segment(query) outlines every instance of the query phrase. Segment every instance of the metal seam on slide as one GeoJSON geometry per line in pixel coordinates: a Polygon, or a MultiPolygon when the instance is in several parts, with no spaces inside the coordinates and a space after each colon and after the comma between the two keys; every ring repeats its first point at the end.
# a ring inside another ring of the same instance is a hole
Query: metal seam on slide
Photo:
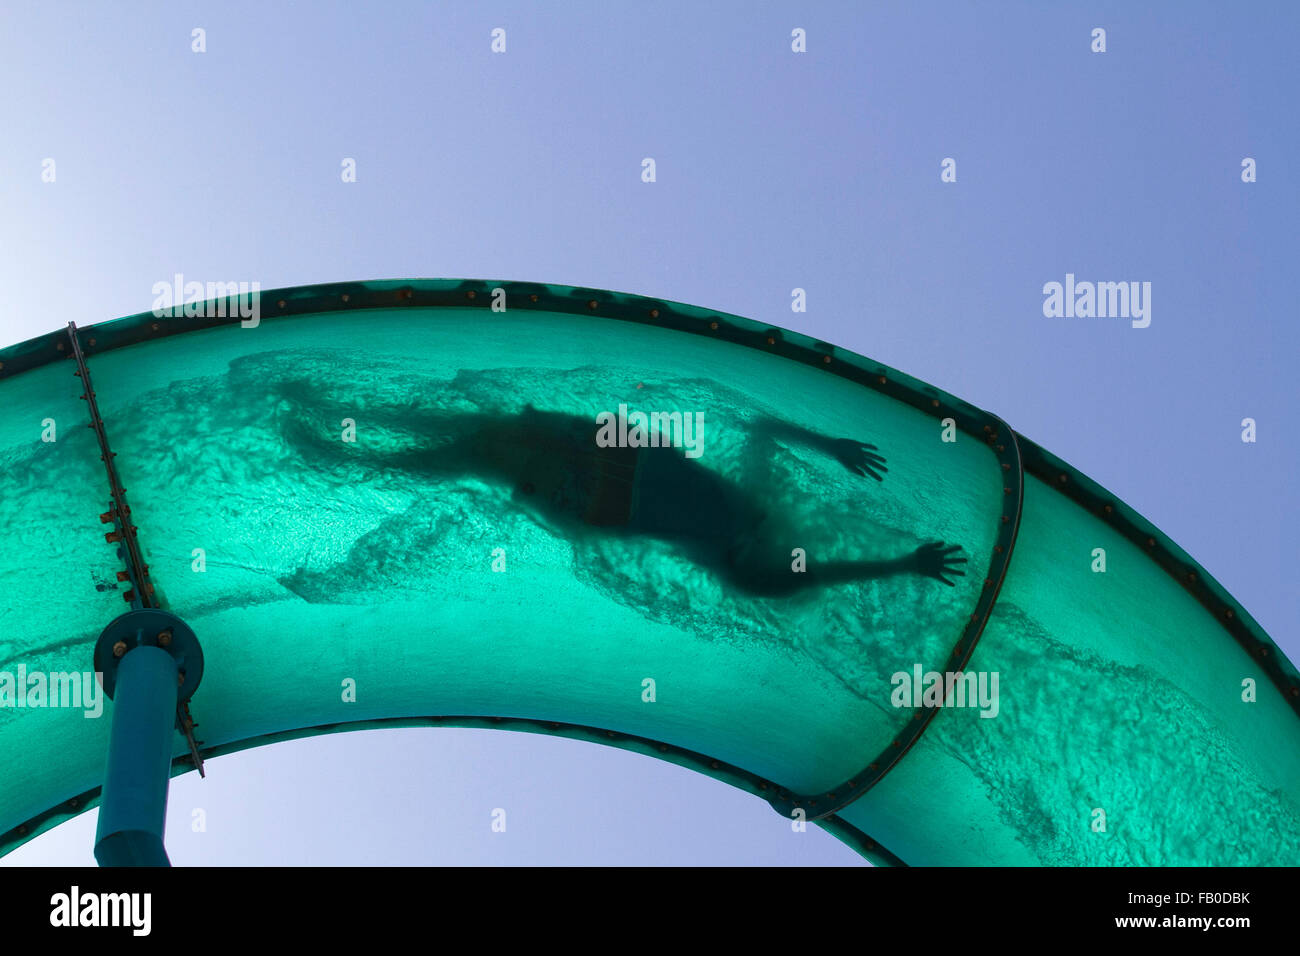
{"type": "MultiPolygon", "coordinates": [[[[1016,434],[999,417],[990,415],[991,423],[984,426],[985,436],[1005,474],[999,526],[980,597],[947,662],[948,672],[961,672],[969,661],[995,605],[1008,569],[1018,535],[1023,502],[1023,466],[1016,434]]],[[[783,816],[791,816],[802,810],[808,820],[818,820],[837,813],[861,797],[884,778],[920,738],[941,708],[921,705],[914,709],[908,722],[889,744],[859,773],[826,793],[794,795],[782,790],[768,802],[783,816]]]]}
{"type": "Polygon", "coordinates": [[[135,609],[158,608],[154,598],[154,588],[145,565],[125,495],[126,491],[121,485],[114,460],[115,453],[111,451],[75,322],[69,322],[67,332],[77,366],[75,374],[81,381],[84,391],[81,398],[87,402],[91,422],[106,470],[112,499],[110,510],[101,516],[101,523],[114,523],[116,530],[105,535],[108,542],[121,542],[123,547],[118,554],[124,558],[132,587],[123,596],[135,609]]]}
{"type": "MultiPolygon", "coordinates": [[[[670,761],[760,797],[775,784],[745,770],[696,752],[652,739],[585,725],[525,718],[467,716],[417,716],[373,719],[326,724],[262,735],[223,745],[203,749],[205,759],[279,742],[327,733],[375,729],[440,726],[542,733],[595,743],[670,761]]],[[[33,817],[0,835],[0,857],[34,836],[92,807],[101,795],[101,787],[95,787],[33,817]]],[[[836,818],[823,821],[825,829],[837,831],[836,837],[852,844],[857,851],[879,865],[906,866],[905,862],[853,824],[836,818]]],[[[188,755],[173,757],[171,775],[175,776],[193,769],[188,755]]]]}
{"type": "MultiPolygon", "coordinates": [[[[106,535],[106,540],[121,542],[124,547],[118,550],[118,556],[124,557],[127,567],[124,573],[133,585],[123,596],[135,610],[161,610],[155,598],[155,590],[140,548],[136,528],[132,523],[131,511],[126,499],[126,489],[122,487],[114,460],[116,454],[111,450],[75,322],[68,322],[68,334],[77,368],[75,375],[81,380],[84,390],[81,398],[87,402],[91,421],[90,426],[95,432],[102,460],[105,464],[112,499],[109,511],[99,517],[102,523],[113,523],[116,530],[106,535]]],[[[202,777],[205,773],[198,743],[193,734],[194,722],[189,710],[189,697],[186,693],[185,698],[177,703],[176,728],[186,739],[190,752],[190,758],[202,777]]],[[[96,660],[96,672],[107,672],[102,661],[96,660]]],[[[105,685],[108,696],[113,697],[111,686],[105,685]]]]}

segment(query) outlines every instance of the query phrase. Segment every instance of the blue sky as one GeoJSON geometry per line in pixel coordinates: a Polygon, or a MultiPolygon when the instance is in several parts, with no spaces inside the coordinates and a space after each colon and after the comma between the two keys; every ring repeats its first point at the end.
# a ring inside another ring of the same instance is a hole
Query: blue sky
{"type": "MultiPolygon", "coordinates": [[[[260,281],[262,289],[347,279],[456,276],[544,281],[634,292],[730,311],[799,330],[879,360],[986,408],[1106,486],[1168,533],[1236,596],[1293,659],[1300,658],[1295,417],[1297,178],[1285,164],[1300,153],[1295,4],[655,3],[266,3],[6,4],[0,15],[0,112],[0,343],[147,310],[153,284],[174,275],[260,281]],[[1044,317],[1042,286],[1070,273],[1082,280],[1152,282],[1152,323],[1044,317]],[[807,289],[808,312],[790,313],[791,288],[807,289]],[[1258,420],[1258,443],[1239,440],[1244,416],[1258,420]],[[790,52],[793,28],[807,30],[807,54],[790,52]],[[1258,182],[1241,182],[1242,158],[1257,160],[1258,182]],[[956,159],[957,182],[939,181],[943,158],[956,159]],[[357,160],[358,182],[341,182],[343,158],[357,160]],[[1089,50],[1094,27],[1107,30],[1106,53],[1089,50]],[[494,27],[506,29],[506,53],[489,51],[494,27]],[[639,178],[645,156],[657,160],[657,183],[639,178]],[[193,28],[206,30],[206,53],[191,52],[193,28]],[[55,159],[56,182],[41,182],[44,159],[55,159]]],[[[857,856],[820,831],[797,834],[762,802],[670,765],[576,742],[494,732],[409,730],[320,737],[227,757],[173,783],[167,842],[175,863],[585,862],[857,864],[857,856]],[[492,834],[487,814],[497,805],[516,807],[508,834],[492,834]],[[207,810],[208,832],[190,832],[192,808],[207,810]]],[[[7,856],[4,863],[91,862],[92,813],[7,856]]]]}

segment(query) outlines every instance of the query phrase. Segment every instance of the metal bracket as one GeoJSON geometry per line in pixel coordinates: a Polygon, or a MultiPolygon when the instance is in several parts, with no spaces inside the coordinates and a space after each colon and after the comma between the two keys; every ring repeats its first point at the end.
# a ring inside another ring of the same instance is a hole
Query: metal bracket
{"type": "Polygon", "coordinates": [[[115,694],[117,668],[122,658],[136,647],[151,646],[165,650],[176,662],[181,679],[178,689],[178,707],[186,705],[198,687],[203,674],[204,658],[197,637],[187,624],[174,614],[157,608],[128,611],[110,622],[97,640],[93,658],[95,671],[101,674],[104,692],[111,700],[115,694]]]}
{"type": "Polygon", "coordinates": [[[199,747],[202,741],[196,740],[192,730],[199,725],[194,722],[189,710],[189,701],[183,701],[178,704],[177,713],[177,728],[185,737],[189,746],[191,759],[201,778],[205,777],[204,764],[199,747]]]}

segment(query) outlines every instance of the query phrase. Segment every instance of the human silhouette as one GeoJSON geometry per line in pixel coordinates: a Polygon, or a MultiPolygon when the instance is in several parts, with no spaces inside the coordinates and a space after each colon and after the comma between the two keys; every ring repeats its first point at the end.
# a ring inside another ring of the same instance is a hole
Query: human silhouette
{"type": "MultiPolygon", "coordinates": [[[[723,476],[674,447],[599,447],[595,418],[526,407],[522,412],[367,409],[367,421],[392,425],[422,437],[414,447],[380,456],[378,465],[445,477],[475,477],[510,488],[516,502],[543,523],[575,540],[589,534],[651,537],[671,543],[677,551],[741,591],[763,597],[787,596],[805,589],[904,574],[933,578],[951,587],[964,572],[960,546],[936,541],[889,560],[809,560],[804,571],[791,570],[791,549],[807,545],[783,509],[764,505],[783,497],[768,475],[723,476]]],[[[754,436],[801,444],[829,455],[855,474],[881,482],[888,469],[876,446],[845,438],[833,438],[770,416],[761,416],[748,426],[754,436]]],[[[339,445],[307,422],[285,426],[299,449],[336,452],[339,445]]],[[[298,392],[302,387],[286,382],[281,390],[298,392]]]]}

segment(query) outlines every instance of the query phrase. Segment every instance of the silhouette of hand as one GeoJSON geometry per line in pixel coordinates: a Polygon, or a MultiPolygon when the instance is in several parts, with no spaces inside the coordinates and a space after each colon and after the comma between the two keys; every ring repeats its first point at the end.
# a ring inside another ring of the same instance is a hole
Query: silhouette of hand
{"type": "Polygon", "coordinates": [[[857,474],[874,478],[878,481],[883,481],[882,475],[877,472],[889,472],[884,465],[885,459],[878,453],[875,445],[861,443],[851,439],[831,439],[828,452],[851,471],[857,474]]]}
{"type": "Polygon", "coordinates": [[[960,545],[946,546],[942,540],[936,543],[928,543],[917,548],[912,557],[915,569],[921,575],[934,578],[950,586],[954,586],[954,582],[949,580],[945,576],[964,576],[965,572],[956,566],[967,562],[967,557],[958,557],[954,554],[961,551],[960,545]]]}

